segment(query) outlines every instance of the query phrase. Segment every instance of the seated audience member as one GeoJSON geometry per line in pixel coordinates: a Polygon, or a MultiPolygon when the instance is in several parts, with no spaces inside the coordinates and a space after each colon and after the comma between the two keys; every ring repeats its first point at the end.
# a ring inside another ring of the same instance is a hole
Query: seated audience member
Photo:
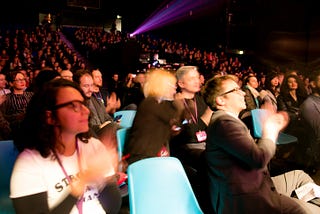
{"type": "MultiPolygon", "coordinates": [[[[11,131],[10,124],[6,119],[3,114],[1,110],[0,113],[0,140],[5,140],[11,138],[11,131]]],[[[6,95],[11,93],[11,92],[7,87],[6,75],[2,73],[0,73],[0,106],[6,99],[6,95]]]]}
{"type": "Polygon", "coordinates": [[[33,92],[29,92],[25,91],[26,85],[26,80],[24,74],[19,71],[13,71],[13,72],[9,74],[8,79],[12,91],[11,93],[6,95],[5,101],[0,105],[0,110],[2,111],[3,115],[5,118],[10,124],[10,125],[12,132],[15,132],[20,125],[20,123],[24,117],[27,106],[30,100],[33,95],[33,92]]]}
{"type": "Polygon", "coordinates": [[[273,72],[271,72],[266,76],[265,85],[264,89],[266,93],[262,96],[262,103],[268,103],[272,105],[275,111],[277,110],[277,96],[279,95],[280,87],[279,81],[277,73],[273,72]]]}
{"type": "Polygon", "coordinates": [[[12,139],[11,132],[10,124],[4,117],[1,111],[0,112],[0,128],[1,126],[0,131],[0,141],[3,140],[7,140],[12,139]]]}
{"type": "Polygon", "coordinates": [[[181,114],[183,107],[181,100],[174,100],[174,96],[176,92],[176,80],[175,75],[166,70],[156,69],[147,74],[146,81],[143,87],[143,91],[146,98],[141,103],[138,108],[133,124],[131,128],[128,143],[125,144],[125,149],[124,154],[129,154],[128,163],[130,164],[136,161],[146,158],[160,156],[170,156],[169,145],[169,141],[172,134],[178,132],[179,127],[175,126],[179,123],[181,114]]]}
{"type": "MultiPolygon", "coordinates": [[[[305,146],[307,147],[303,156],[303,160],[309,159],[311,167],[317,170],[320,168],[320,71],[315,71],[310,77],[310,83],[312,90],[312,92],[300,106],[300,114],[302,118],[302,123],[306,130],[308,130],[306,137],[307,141],[305,146]]],[[[302,152],[304,151],[299,151],[302,152]]]]}
{"type": "Polygon", "coordinates": [[[251,125],[245,120],[251,120],[251,117],[249,117],[251,114],[251,110],[255,109],[260,108],[262,100],[260,96],[260,94],[258,90],[259,85],[258,80],[254,73],[249,73],[248,75],[243,78],[243,84],[242,89],[245,93],[245,95],[246,109],[240,112],[239,117],[240,119],[244,120],[247,125],[248,125],[249,129],[251,129],[251,125]]]}
{"type": "Polygon", "coordinates": [[[97,139],[90,136],[88,123],[90,111],[85,104],[86,97],[78,85],[70,81],[62,79],[56,79],[47,83],[43,90],[36,93],[30,102],[24,121],[15,142],[22,150],[15,163],[11,178],[10,197],[13,203],[15,211],[20,214],[29,213],[118,213],[121,205],[121,197],[115,174],[117,167],[117,154],[115,148],[107,148],[97,139]]]}
{"type": "Polygon", "coordinates": [[[74,82],[78,83],[80,87],[83,91],[87,99],[87,105],[90,110],[89,124],[91,129],[92,129],[97,137],[105,144],[111,143],[116,145],[116,130],[119,126],[116,121],[114,121],[112,116],[107,113],[103,103],[102,103],[92,95],[94,86],[93,82],[93,78],[90,72],[83,70],[78,70],[74,76],[74,82]]]}
{"type": "Polygon", "coordinates": [[[209,185],[212,206],[216,214],[227,213],[243,213],[252,214],[258,211],[261,213],[286,213],[290,214],[305,213],[320,213],[320,208],[314,204],[319,204],[319,199],[315,198],[307,202],[292,196],[298,192],[294,191],[305,184],[314,184],[313,179],[301,170],[296,170],[281,174],[275,177],[270,177],[268,169],[268,163],[274,155],[276,150],[276,140],[280,131],[288,124],[288,114],[284,112],[275,113],[270,105],[267,109],[269,114],[263,125],[262,138],[256,142],[249,133],[249,131],[245,124],[238,118],[239,113],[246,108],[245,98],[245,93],[240,89],[233,76],[228,75],[214,78],[207,81],[202,93],[207,104],[215,111],[211,119],[207,130],[208,136],[206,147],[206,158],[208,167],[209,185]]]}
{"type": "Polygon", "coordinates": [[[299,111],[300,106],[307,97],[307,92],[302,81],[300,79],[296,74],[291,74],[287,76],[286,75],[282,83],[279,96],[277,98],[277,109],[280,111],[285,111],[288,113],[290,120],[288,125],[285,129],[284,132],[291,134],[295,136],[300,140],[300,139],[304,138],[305,132],[304,134],[304,129],[301,123],[299,111]]]}
{"type": "Polygon", "coordinates": [[[135,75],[131,73],[129,73],[126,80],[124,84],[122,102],[121,101],[123,108],[121,109],[127,109],[136,110],[139,105],[144,98],[143,87],[145,80],[145,73],[140,73],[135,75]]]}
{"type": "MultiPolygon", "coordinates": [[[[4,73],[0,73],[0,97],[7,94],[11,93],[11,92],[7,85],[6,75],[4,73]]],[[[2,103],[1,101],[1,97],[0,100],[0,104],[2,103]]]]}
{"type": "Polygon", "coordinates": [[[114,112],[120,108],[121,104],[120,99],[118,98],[116,93],[114,92],[109,93],[107,89],[103,87],[103,81],[102,74],[99,69],[93,69],[91,72],[93,79],[94,86],[93,87],[93,91],[92,95],[97,98],[100,102],[102,102],[105,107],[106,107],[106,111],[110,114],[113,115],[114,112]]]}
{"type": "Polygon", "coordinates": [[[172,138],[170,142],[170,149],[171,155],[177,157],[182,163],[186,169],[187,174],[201,206],[204,210],[208,207],[201,203],[207,199],[207,195],[202,194],[208,190],[206,188],[202,189],[205,180],[205,167],[204,154],[206,138],[206,130],[212,113],[211,109],[207,106],[199,92],[200,92],[201,86],[200,75],[196,66],[181,66],[176,72],[178,88],[178,92],[175,97],[177,99],[182,99],[185,110],[183,116],[185,122],[182,126],[181,132],[174,136],[172,138]]]}
{"type": "Polygon", "coordinates": [[[61,78],[61,76],[59,72],[55,70],[51,69],[43,69],[45,70],[41,70],[36,77],[35,77],[33,82],[31,86],[26,89],[29,91],[36,92],[40,90],[42,90],[43,86],[49,81],[56,78],[61,78]]]}
{"type": "Polygon", "coordinates": [[[108,121],[112,122],[113,120],[112,116],[107,113],[103,103],[93,96],[93,89],[94,85],[93,82],[93,78],[90,72],[80,70],[76,72],[74,77],[74,81],[79,84],[80,88],[83,90],[85,94],[88,99],[88,108],[89,108],[91,112],[90,118],[90,124],[94,131],[96,132],[101,128],[99,127],[107,121],[108,121]]]}
{"type": "Polygon", "coordinates": [[[108,91],[111,92],[115,92],[117,96],[117,97],[121,98],[123,95],[123,82],[120,80],[119,75],[118,73],[113,73],[113,74],[110,80],[108,82],[107,80],[108,91]]]}
{"type": "Polygon", "coordinates": [[[68,70],[62,70],[60,73],[61,77],[68,80],[73,81],[73,75],[72,71],[68,70]]]}
{"type": "Polygon", "coordinates": [[[201,88],[200,75],[198,71],[196,66],[181,66],[176,72],[177,81],[178,87],[178,92],[175,97],[177,99],[182,99],[185,110],[184,113],[185,124],[183,125],[180,133],[172,138],[170,144],[172,151],[172,155],[178,157],[183,163],[198,169],[199,165],[203,165],[203,162],[199,163],[201,159],[201,155],[205,148],[206,132],[207,125],[209,122],[212,112],[208,107],[199,93],[201,88]]]}

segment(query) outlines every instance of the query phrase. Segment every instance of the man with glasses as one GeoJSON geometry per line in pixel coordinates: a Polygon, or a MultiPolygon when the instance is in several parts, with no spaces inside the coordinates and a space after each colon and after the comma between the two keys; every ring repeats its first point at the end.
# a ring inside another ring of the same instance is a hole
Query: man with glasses
{"type": "Polygon", "coordinates": [[[246,108],[245,98],[245,92],[239,89],[239,87],[234,76],[227,75],[213,78],[207,81],[202,91],[205,101],[211,109],[215,111],[211,118],[207,131],[208,136],[206,143],[206,158],[208,169],[209,185],[212,208],[216,214],[229,213],[280,213],[296,214],[305,213],[320,213],[320,208],[314,204],[319,204],[319,199],[312,196],[308,199],[296,199],[304,196],[296,189],[302,186],[306,189],[310,187],[310,192],[319,187],[314,182],[309,175],[300,170],[296,170],[287,172],[271,178],[268,168],[269,162],[274,155],[276,150],[276,142],[279,132],[288,124],[288,115],[283,112],[273,112],[271,107],[267,109],[269,114],[263,125],[262,137],[256,142],[252,137],[247,127],[238,117],[239,113],[246,108]]]}

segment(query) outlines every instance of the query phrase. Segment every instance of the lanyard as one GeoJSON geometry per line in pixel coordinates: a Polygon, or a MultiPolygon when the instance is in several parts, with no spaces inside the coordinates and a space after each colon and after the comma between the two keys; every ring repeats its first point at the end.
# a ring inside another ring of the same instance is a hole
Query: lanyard
{"type": "MultiPolygon", "coordinates": [[[[71,179],[69,175],[67,173],[61,161],[56,153],[54,153],[61,168],[69,183],[71,183],[71,179]]],[[[79,212],[79,214],[82,214],[82,210],[83,200],[84,199],[82,195],[79,200],[78,200],[76,205],[79,212]]],[[[78,145],[78,141],[76,141],[76,149],[78,162],[79,170],[80,170],[81,163],[80,160],[80,154],[78,145]]]]}
{"type": "Polygon", "coordinates": [[[101,93],[99,89],[99,92],[96,92],[92,94],[100,101],[104,104],[104,101],[101,93]]]}
{"type": "Polygon", "coordinates": [[[185,99],[183,99],[184,105],[187,111],[189,112],[193,122],[195,123],[193,124],[197,124],[198,122],[198,118],[197,107],[195,97],[194,100],[194,113],[195,113],[194,115],[192,111],[186,102],[185,99]]]}

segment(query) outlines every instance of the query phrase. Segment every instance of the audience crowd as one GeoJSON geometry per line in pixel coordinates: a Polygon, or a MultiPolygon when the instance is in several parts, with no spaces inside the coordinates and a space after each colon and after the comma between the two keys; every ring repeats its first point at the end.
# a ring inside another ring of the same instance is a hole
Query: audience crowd
{"type": "MultiPolygon", "coordinates": [[[[128,165],[143,158],[158,156],[175,156],[182,162],[204,213],[235,213],[235,209],[246,203],[255,211],[252,202],[255,196],[233,200],[227,194],[239,194],[236,189],[240,186],[226,187],[228,179],[232,182],[238,182],[227,177],[231,174],[236,178],[256,180],[250,184],[261,184],[274,187],[279,192],[289,196],[295,191],[283,193],[274,176],[281,176],[285,173],[292,173],[291,169],[302,170],[308,173],[316,173],[320,163],[319,152],[320,115],[319,100],[320,76],[318,71],[301,71],[291,68],[283,70],[278,67],[268,70],[258,71],[251,65],[241,61],[240,57],[228,54],[220,50],[204,50],[174,41],[156,38],[146,34],[138,35],[134,37],[116,31],[110,32],[93,28],[71,28],[61,27],[56,30],[40,25],[33,28],[0,29],[0,140],[12,139],[18,143],[16,146],[25,154],[36,148],[42,155],[34,154],[39,160],[50,156],[57,157],[64,154],[59,133],[68,133],[73,127],[52,112],[70,105],[76,114],[78,110],[89,113],[87,121],[92,135],[100,140],[108,148],[116,143],[108,144],[108,140],[114,140],[119,124],[113,120],[114,112],[128,109],[137,110],[136,118],[131,129],[125,151],[128,155],[128,165]],[[140,58],[128,69],[111,71],[102,66],[105,58],[132,42],[136,43],[140,58]],[[26,128],[26,122],[32,123],[31,113],[40,118],[47,117],[43,122],[49,127],[53,126],[52,135],[53,147],[47,146],[46,151],[41,151],[41,133],[42,128],[38,123],[34,134],[39,143],[23,145],[23,140],[17,136],[26,128]],[[273,116],[269,116],[274,119],[265,125],[265,139],[257,139],[252,135],[246,136],[246,128],[251,134],[253,126],[250,110],[268,107],[273,116]],[[44,91],[53,90],[60,85],[60,91],[70,87],[79,99],[61,104],[58,102],[67,96],[60,94],[51,94],[56,109],[49,109],[43,112],[35,112],[35,107],[48,108],[39,103],[39,96],[45,97],[44,91]],[[276,136],[280,131],[297,137],[297,142],[275,148],[276,136]],[[249,153],[239,146],[232,144],[235,140],[227,136],[231,131],[238,134],[237,143],[253,147],[255,152],[265,158],[258,161],[249,159],[259,157],[254,154],[248,159],[249,153]],[[219,168],[223,162],[218,159],[223,158],[231,166],[226,166],[232,173],[219,168]],[[251,170],[253,177],[243,172],[251,170]],[[286,116],[280,117],[277,111],[281,111],[286,116]],[[61,121],[56,126],[52,119],[61,121]],[[224,145],[215,145],[219,139],[224,145]],[[277,124],[277,120],[284,120],[283,124],[277,124]],[[220,189],[219,182],[223,184],[225,189],[220,189]],[[232,100],[231,93],[238,96],[232,100]],[[60,152],[50,154],[51,150],[60,152]],[[278,128],[273,131],[270,126],[278,128]],[[103,135],[102,130],[108,133],[103,135]],[[218,177],[224,173],[224,177],[218,177]]],[[[319,210],[308,204],[298,203],[287,198],[282,198],[269,191],[270,199],[261,198],[262,202],[256,206],[265,205],[264,200],[275,199],[284,200],[298,213],[309,213],[307,209],[319,210]]],[[[38,192],[30,189],[21,194],[15,185],[11,197],[20,211],[28,207],[28,202],[37,200],[36,195],[19,201],[20,197],[38,192]]],[[[116,199],[102,188],[97,187],[103,198],[99,198],[100,202],[108,199],[116,201],[114,207],[105,201],[98,209],[111,210],[115,214],[119,208],[118,192],[114,194],[116,199]]],[[[57,210],[67,203],[69,212],[75,203],[75,199],[79,194],[72,189],[71,195],[57,206],[57,210]]],[[[20,180],[21,161],[25,156],[21,155],[13,179],[20,180]]],[[[85,126],[84,131],[74,131],[72,137],[89,130],[85,126]]],[[[78,140],[85,141],[96,141],[87,136],[78,140]]],[[[308,182],[314,182],[307,174],[303,174],[308,182]]],[[[285,178],[295,179],[291,174],[284,174],[285,178]]],[[[41,199],[44,205],[46,198],[41,194],[41,199]]],[[[46,210],[55,206],[51,205],[42,209],[46,210]]],[[[43,187],[41,191],[51,192],[43,187]]]]}

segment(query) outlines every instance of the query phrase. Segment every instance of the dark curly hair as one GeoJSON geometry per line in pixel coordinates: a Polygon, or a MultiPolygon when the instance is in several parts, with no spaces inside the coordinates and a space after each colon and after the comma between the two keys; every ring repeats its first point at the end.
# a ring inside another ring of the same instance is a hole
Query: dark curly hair
{"type": "MultiPolygon", "coordinates": [[[[46,158],[56,149],[58,142],[57,137],[54,133],[54,126],[47,123],[46,112],[52,110],[56,104],[58,91],[62,88],[71,87],[79,91],[84,99],[86,98],[83,92],[79,86],[75,83],[71,81],[64,79],[55,79],[48,82],[43,88],[43,89],[34,94],[28,105],[25,117],[19,130],[17,135],[14,140],[16,146],[19,151],[21,151],[24,149],[33,149],[38,150],[42,157],[46,158]]],[[[91,135],[90,130],[89,132],[83,133],[78,134],[78,138],[87,143],[91,135]]],[[[53,116],[56,116],[53,110],[53,116]]]]}
{"type": "Polygon", "coordinates": [[[289,96],[290,90],[288,85],[288,81],[290,78],[294,78],[298,84],[298,87],[296,91],[297,95],[303,99],[305,99],[308,95],[306,90],[302,81],[298,76],[294,74],[286,75],[281,85],[280,92],[280,94],[284,96],[285,97],[289,96]]]}

